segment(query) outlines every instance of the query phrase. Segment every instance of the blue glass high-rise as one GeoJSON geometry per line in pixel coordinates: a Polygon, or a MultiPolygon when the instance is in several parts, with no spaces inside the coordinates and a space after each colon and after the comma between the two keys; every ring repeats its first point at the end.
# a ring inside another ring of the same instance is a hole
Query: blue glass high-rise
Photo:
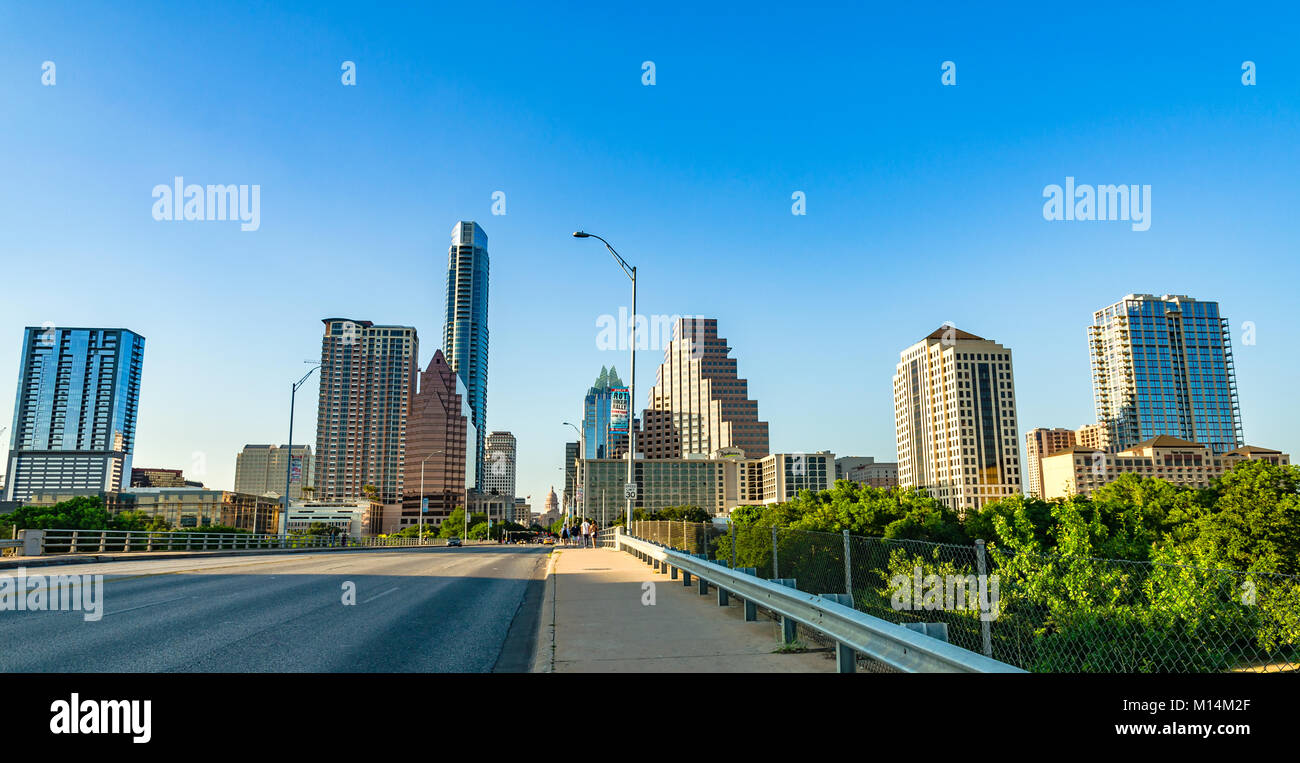
{"type": "Polygon", "coordinates": [[[1220,454],[1244,444],[1228,322],[1220,315],[1218,303],[1177,295],[1130,294],[1119,302],[1095,313],[1090,335],[1094,391],[1099,422],[1107,424],[1108,450],[1118,452],[1162,434],[1209,446],[1220,454]]]}
{"type": "Polygon", "coordinates": [[[124,328],[63,328],[44,326],[25,328],[8,463],[7,500],[25,501],[35,490],[115,490],[129,483],[145,338],[124,328]]]}
{"type": "Polygon", "coordinates": [[[486,428],[486,399],[489,339],[488,332],[489,261],[487,236],[481,227],[474,221],[461,221],[454,226],[448,256],[443,345],[443,351],[449,366],[463,379],[468,395],[468,401],[474,416],[473,424],[477,431],[477,446],[473,458],[476,490],[483,491],[486,428]]]}
{"type": "Polygon", "coordinates": [[[626,430],[620,433],[611,431],[613,420],[613,401],[616,390],[626,390],[614,368],[606,369],[602,366],[601,373],[584,398],[583,439],[585,446],[584,458],[591,459],[613,458],[616,447],[627,437],[626,430]]]}

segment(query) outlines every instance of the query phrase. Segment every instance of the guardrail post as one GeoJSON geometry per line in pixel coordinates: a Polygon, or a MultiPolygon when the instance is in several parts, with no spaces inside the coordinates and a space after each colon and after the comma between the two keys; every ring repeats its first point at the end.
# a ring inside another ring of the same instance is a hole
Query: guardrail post
{"type": "Polygon", "coordinates": [[[99,547],[98,551],[102,553],[106,551],[107,531],[101,531],[100,536],[99,547]]]}
{"type": "MultiPolygon", "coordinates": [[[[838,673],[856,673],[856,651],[843,643],[837,641],[835,647],[835,654],[838,673]]],[[[853,607],[853,599],[852,594],[827,593],[820,596],[845,606],[853,607]]]]}
{"type": "Polygon", "coordinates": [[[677,567],[669,566],[670,579],[675,580],[678,578],[678,572],[677,567]]]}
{"type": "Polygon", "coordinates": [[[723,607],[729,606],[729,594],[725,589],[720,586],[717,589],[717,600],[718,606],[723,607]]]}
{"type": "Polygon", "coordinates": [[[68,553],[76,553],[77,544],[79,531],[73,530],[72,536],[68,553]]]}
{"type": "MultiPolygon", "coordinates": [[[[703,596],[708,594],[708,583],[704,577],[697,576],[698,584],[698,594],[703,596]]],[[[707,562],[707,554],[703,553],[697,553],[693,556],[707,562]]]]}
{"type": "Polygon", "coordinates": [[[44,555],[45,549],[45,545],[44,540],[46,531],[37,529],[24,529],[19,531],[19,539],[23,541],[23,544],[21,552],[23,556],[39,556],[44,555]]]}
{"type": "Polygon", "coordinates": [[[683,570],[682,571],[683,587],[688,587],[691,585],[692,575],[689,571],[683,570]]]}
{"type": "MultiPolygon", "coordinates": [[[[756,603],[747,599],[742,599],[744,606],[744,620],[750,622],[757,621],[757,608],[756,603]]],[[[753,576],[756,576],[757,570],[753,567],[744,567],[737,570],[739,572],[753,576]]]]}
{"type": "MultiPolygon", "coordinates": [[[[978,572],[982,580],[987,580],[986,543],[984,539],[977,539],[975,546],[978,572]]],[[[992,658],[991,633],[991,625],[988,619],[981,617],[981,628],[982,648],[984,656],[992,658]]]]}
{"type": "Polygon", "coordinates": [[[836,642],[835,649],[835,654],[837,673],[845,674],[857,672],[857,658],[855,650],[846,646],[840,642],[836,642]]]}
{"type": "Polygon", "coordinates": [[[128,531],[124,533],[124,541],[123,552],[129,552],[130,550],[131,537],[132,533],[128,531]]]}
{"type": "Polygon", "coordinates": [[[773,578],[779,577],[778,564],[778,545],[777,530],[774,525],[771,530],[772,544],[773,578]]]}
{"type": "MultiPolygon", "coordinates": [[[[785,616],[780,616],[783,634],[783,643],[789,644],[797,639],[798,632],[797,627],[797,622],[785,616]]],[[[792,578],[787,579],[783,578],[774,578],[769,581],[792,588],[797,588],[796,580],[792,578]]]]}

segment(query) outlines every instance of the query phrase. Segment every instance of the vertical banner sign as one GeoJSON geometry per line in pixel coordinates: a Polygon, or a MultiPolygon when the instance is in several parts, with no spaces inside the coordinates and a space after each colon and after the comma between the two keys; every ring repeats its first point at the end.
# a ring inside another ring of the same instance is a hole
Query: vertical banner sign
{"type": "Polygon", "coordinates": [[[611,408],[609,429],[610,433],[628,433],[630,404],[630,397],[628,388],[613,388],[611,392],[611,408]]]}
{"type": "Polygon", "coordinates": [[[290,461],[291,461],[290,469],[291,473],[291,484],[301,484],[302,470],[302,456],[291,457],[290,461]]]}
{"type": "Polygon", "coordinates": [[[427,497],[422,497],[421,502],[421,513],[427,513],[428,509],[429,501],[427,497]]]}

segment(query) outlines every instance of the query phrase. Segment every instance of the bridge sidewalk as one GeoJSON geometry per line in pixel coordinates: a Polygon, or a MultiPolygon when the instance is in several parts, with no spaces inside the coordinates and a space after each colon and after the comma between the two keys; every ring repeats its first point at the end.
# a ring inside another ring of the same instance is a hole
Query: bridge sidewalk
{"type": "Polygon", "coordinates": [[[698,595],[695,580],[688,588],[625,553],[609,549],[558,548],[553,555],[543,612],[543,634],[539,641],[539,659],[534,669],[564,673],[703,672],[833,672],[833,657],[825,652],[775,653],[780,641],[780,628],[772,620],[743,621],[743,608],[733,599],[730,607],[718,607],[715,589],[706,596],[698,595]],[[650,598],[642,583],[654,582],[654,605],[642,602],[650,598]]]}

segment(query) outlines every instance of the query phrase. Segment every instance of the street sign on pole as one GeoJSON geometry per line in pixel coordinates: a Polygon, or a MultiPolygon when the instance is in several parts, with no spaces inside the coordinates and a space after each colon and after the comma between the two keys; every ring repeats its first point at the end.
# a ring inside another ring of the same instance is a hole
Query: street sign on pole
{"type": "Polygon", "coordinates": [[[624,487],[624,498],[627,500],[635,500],[637,496],[637,484],[634,482],[627,482],[624,487]]]}
{"type": "Polygon", "coordinates": [[[429,505],[427,497],[422,497],[421,502],[421,513],[428,513],[428,505],[429,505]]]}

